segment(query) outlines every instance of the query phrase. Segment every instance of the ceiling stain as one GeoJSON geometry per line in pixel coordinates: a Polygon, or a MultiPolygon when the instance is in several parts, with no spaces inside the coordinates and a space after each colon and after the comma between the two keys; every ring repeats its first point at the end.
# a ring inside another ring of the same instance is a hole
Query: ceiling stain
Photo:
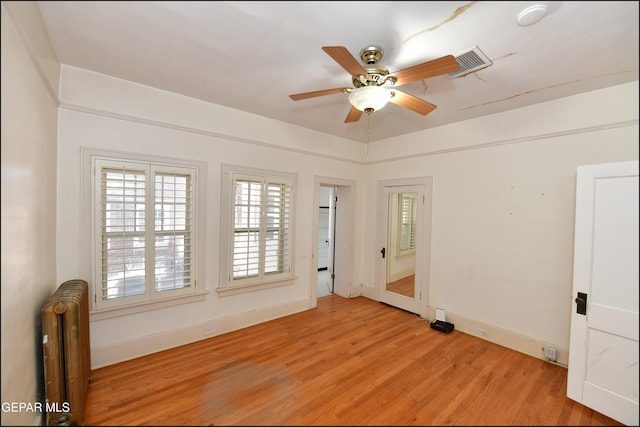
{"type": "Polygon", "coordinates": [[[511,52],[507,53],[494,59],[491,60],[494,61],[506,58],[510,56],[516,55],[518,53],[516,52],[511,52]]]}
{"type": "Polygon", "coordinates": [[[428,86],[425,81],[424,79],[422,80],[420,80],[422,84],[423,88],[423,94],[427,94],[426,93],[428,89],[428,86]]]}
{"type": "Polygon", "coordinates": [[[593,78],[599,78],[614,75],[624,74],[626,73],[633,72],[636,70],[628,70],[624,71],[621,71],[617,73],[613,73],[597,76],[591,78],[585,79],[580,79],[569,82],[566,82],[558,84],[530,90],[523,92],[504,98],[480,104],[463,108],[458,111],[470,110],[474,108],[493,104],[517,98],[521,96],[530,94],[553,88],[581,82],[590,80],[593,78]]]}
{"type": "Polygon", "coordinates": [[[466,78],[470,76],[474,76],[478,79],[486,82],[487,80],[480,77],[478,73],[483,70],[488,67],[486,67],[472,72],[470,72],[468,73],[454,78],[457,79],[462,79],[466,78]]]}
{"type": "Polygon", "coordinates": [[[412,39],[418,36],[427,32],[433,31],[437,29],[441,26],[448,22],[452,21],[476,3],[476,1],[472,1],[456,9],[451,16],[439,24],[426,29],[412,35],[406,38],[402,43],[403,44],[407,43],[412,39]]]}

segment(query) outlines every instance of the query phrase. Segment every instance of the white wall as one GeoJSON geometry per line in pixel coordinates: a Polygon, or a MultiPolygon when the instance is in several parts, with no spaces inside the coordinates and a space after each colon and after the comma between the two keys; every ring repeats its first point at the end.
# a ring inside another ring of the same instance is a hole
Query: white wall
{"type": "MultiPolygon", "coordinates": [[[[365,211],[376,211],[376,183],[383,179],[423,176],[433,176],[433,206],[429,303],[431,308],[442,308],[458,329],[478,336],[478,327],[488,332],[485,338],[539,357],[542,343],[559,348],[558,361],[566,364],[569,339],[573,253],[575,188],[576,169],[580,165],[638,159],[638,81],[632,83],[553,101],[370,144],[365,193],[365,211]]],[[[375,218],[365,217],[365,266],[379,262],[375,257],[375,218]]],[[[375,295],[373,273],[375,269],[365,269],[365,295],[375,295]]]]}
{"type": "MultiPolygon", "coordinates": [[[[200,339],[310,308],[316,304],[311,299],[311,274],[317,273],[317,260],[313,258],[313,219],[318,209],[313,199],[315,175],[325,176],[362,183],[364,148],[362,144],[336,138],[272,120],[68,66],[62,66],[59,141],[58,254],[58,282],[80,277],[91,282],[88,214],[82,215],[87,199],[82,198],[81,151],[83,147],[199,161],[206,164],[205,215],[200,224],[199,238],[204,239],[204,282],[209,292],[204,300],[142,313],[110,318],[93,314],[91,324],[92,364],[94,368],[200,339]],[[232,164],[297,174],[297,191],[295,195],[295,270],[297,277],[295,284],[237,295],[217,296],[220,249],[220,209],[227,206],[220,201],[221,164],[232,164]],[[207,326],[213,327],[213,333],[204,335],[207,326]]],[[[361,268],[354,268],[350,283],[362,284],[361,268]]],[[[351,255],[356,262],[362,259],[355,252],[351,255]]],[[[359,234],[355,229],[354,240],[360,240],[359,234]]],[[[359,207],[363,200],[355,200],[359,207]]]]}
{"type": "MultiPolygon", "coordinates": [[[[354,192],[355,217],[352,284],[370,289],[374,286],[375,218],[365,213],[377,211],[376,190],[378,180],[422,176],[433,176],[433,216],[431,250],[430,306],[444,308],[458,329],[474,333],[479,326],[489,331],[487,338],[533,354],[541,341],[560,347],[559,361],[566,357],[570,316],[575,175],[577,165],[638,159],[638,86],[637,82],[370,144],[368,165],[363,166],[363,146],[293,126],[64,66],[59,117],[57,107],[59,66],[34,2],[2,2],[2,401],[33,403],[42,399],[40,309],[59,284],[68,279],[85,277],[81,209],[80,146],[200,160],[207,164],[206,277],[210,292],[204,301],[155,311],[92,322],[93,368],[203,338],[203,326],[211,324],[220,333],[309,307],[309,276],[316,268],[312,254],[313,181],[318,175],[357,183],[354,192]],[[295,285],[218,299],[215,289],[218,265],[220,166],[223,162],[298,172],[297,278],[295,285]]],[[[39,414],[2,412],[2,425],[33,425],[41,421],[39,414]]]]}
{"type": "Polygon", "coordinates": [[[2,200],[1,340],[2,356],[1,361],[2,409],[0,425],[37,425],[43,422],[41,414],[33,411],[35,404],[44,402],[43,366],[40,310],[57,287],[56,276],[56,218],[55,214],[56,190],[57,95],[59,67],[35,2],[2,2],[2,74],[2,124],[1,128],[2,200]],[[31,405],[31,410],[5,411],[5,402],[31,405]]]}

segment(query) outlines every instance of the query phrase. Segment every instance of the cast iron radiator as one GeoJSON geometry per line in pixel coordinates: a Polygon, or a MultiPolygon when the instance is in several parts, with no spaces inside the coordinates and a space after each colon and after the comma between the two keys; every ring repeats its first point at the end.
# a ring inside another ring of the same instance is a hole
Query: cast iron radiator
{"type": "Polygon", "coordinates": [[[85,406],[91,374],[89,320],[88,282],[77,279],[64,282],[56,291],[42,308],[42,330],[46,403],[46,425],[83,425],[85,406]]]}

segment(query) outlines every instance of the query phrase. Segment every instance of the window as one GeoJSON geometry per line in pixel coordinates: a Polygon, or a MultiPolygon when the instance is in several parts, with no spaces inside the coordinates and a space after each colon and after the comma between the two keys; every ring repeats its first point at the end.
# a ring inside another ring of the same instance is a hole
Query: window
{"type": "Polygon", "coordinates": [[[226,240],[227,256],[220,259],[226,264],[221,267],[222,276],[219,290],[222,292],[246,287],[261,288],[277,285],[293,277],[292,249],[293,233],[292,223],[294,176],[272,172],[227,167],[223,170],[227,179],[223,180],[223,185],[227,187],[229,204],[223,203],[222,219],[226,218],[227,230],[226,240]]]}
{"type": "Polygon", "coordinates": [[[196,226],[195,215],[195,193],[197,173],[196,167],[190,167],[95,157],[93,161],[93,190],[94,208],[93,212],[95,260],[94,281],[96,309],[141,303],[195,293],[195,247],[196,226]]]}
{"type": "Polygon", "coordinates": [[[398,242],[399,243],[398,254],[403,255],[415,252],[416,229],[417,213],[417,197],[416,193],[400,193],[399,215],[400,219],[399,224],[399,234],[400,238],[398,242]]]}

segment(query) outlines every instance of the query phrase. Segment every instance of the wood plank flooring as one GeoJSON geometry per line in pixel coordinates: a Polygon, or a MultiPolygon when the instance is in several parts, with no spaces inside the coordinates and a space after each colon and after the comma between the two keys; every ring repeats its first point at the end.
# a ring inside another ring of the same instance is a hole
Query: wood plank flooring
{"type": "Polygon", "coordinates": [[[318,298],[317,308],[180,347],[94,370],[88,396],[85,425],[251,425],[502,425],[617,426],[621,424],[566,398],[567,369],[457,331],[447,334],[430,329],[427,321],[409,313],[363,297],[348,299],[335,295],[318,298]]]}
{"type": "Polygon", "coordinates": [[[392,292],[407,296],[412,298],[414,297],[415,281],[415,275],[410,275],[392,282],[386,284],[386,291],[392,292]]]}

